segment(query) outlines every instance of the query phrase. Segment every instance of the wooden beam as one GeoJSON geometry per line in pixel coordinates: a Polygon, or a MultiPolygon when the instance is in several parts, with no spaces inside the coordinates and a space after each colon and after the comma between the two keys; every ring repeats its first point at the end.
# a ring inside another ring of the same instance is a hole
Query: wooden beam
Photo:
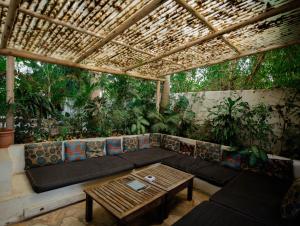
{"type": "Polygon", "coordinates": [[[193,41],[187,43],[171,50],[166,52],[151,59],[142,63],[137,64],[130,67],[126,68],[126,72],[133,69],[158,60],[189,48],[193,46],[201,44],[205,42],[221,36],[221,35],[235,31],[246,26],[263,20],[279,14],[284,13],[297,8],[300,7],[300,1],[298,0],[293,0],[293,1],[272,9],[257,16],[253,17],[249,19],[233,25],[229,26],[228,27],[224,29],[208,35],[202,38],[197,39],[193,41]]]}
{"type": "Polygon", "coordinates": [[[0,48],[6,48],[8,40],[11,34],[15,19],[16,19],[17,14],[20,2],[20,0],[11,0],[9,5],[8,6],[8,10],[7,14],[3,31],[2,35],[1,40],[0,48]]]}
{"type": "MultiPolygon", "coordinates": [[[[14,78],[15,60],[13,56],[9,56],[7,57],[6,68],[6,102],[10,104],[14,104],[14,78]]],[[[10,129],[14,129],[14,109],[12,105],[10,105],[6,116],[6,128],[10,129]]]]}
{"type": "MultiPolygon", "coordinates": [[[[210,29],[211,31],[216,32],[218,31],[205,17],[192,7],[184,0],[175,0],[180,6],[184,8],[189,12],[195,17],[198,19],[210,29]]],[[[222,35],[221,38],[223,41],[225,43],[233,50],[237,53],[239,54],[241,53],[239,49],[235,46],[228,40],[222,35]]]]}
{"type": "Polygon", "coordinates": [[[143,79],[154,80],[164,81],[164,79],[154,77],[150,77],[144,76],[138,73],[131,73],[133,72],[127,73],[123,71],[101,67],[98,67],[81,64],[75,63],[71,61],[60,59],[45,56],[36,54],[21,50],[13,49],[0,49],[0,55],[12,56],[26,58],[53,64],[57,64],[62,65],[69,67],[73,67],[92,71],[112,74],[119,75],[125,75],[125,74],[130,76],[139,78],[143,79]]]}
{"type": "Polygon", "coordinates": [[[203,67],[207,67],[213,65],[223,63],[227,61],[233,60],[244,57],[252,55],[269,51],[282,48],[293,45],[300,44],[300,40],[295,40],[284,44],[278,45],[273,45],[263,48],[258,49],[256,50],[243,52],[241,55],[231,57],[213,62],[205,64],[200,64],[188,67],[187,68],[189,69],[185,70],[178,70],[170,72],[166,74],[163,74],[159,76],[161,78],[167,76],[165,75],[169,75],[177,73],[194,69],[203,67]]]}
{"type": "Polygon", "coordinates": [[[119,26],[114,29],[103,39],[95,46],[91,48],[76,60],[75,62],[78,63],[85,59],[96,51],[107,43],[109,42],[117,36],[124,32],[127,29],[140,20],[146,16],[154,10],[164,2],[164,0],[152,0],[151,2],[144,6],[141,10],[137,11],[134,15],[131,16],[126,20],[119,26]]]}
{"type": "Polygon", "coordinates": [[[160,106],[161,94],[161,82],[159,81],[157,81],[156,88],[156,108],[159,113],[160,106]]]}
{"type": "MultiPolygon", "coordinates": [[[[27,9],[20,6],[19,11],[25,14],[51,23],[65,27],[79,32],[85,34],[101,39],[104,39],[104,36],[87,30],[63,21],[40,14],[27,9]]],[[[133,51],[148,55],[149,56],[154,57],[154,54],[151,53],[131,46],[122,42],[114,40],[111,40],[112,43],[123,46],[133,51]]],[[[164,59],[166,62],[170,62],[171,63],[176,64],[184,68],[184,65],[172,60],[164,59]]],[[[0,6],[4,7],[8,7],[9,5],[8,3],[1,1],[0,2],[0,6]]]]}

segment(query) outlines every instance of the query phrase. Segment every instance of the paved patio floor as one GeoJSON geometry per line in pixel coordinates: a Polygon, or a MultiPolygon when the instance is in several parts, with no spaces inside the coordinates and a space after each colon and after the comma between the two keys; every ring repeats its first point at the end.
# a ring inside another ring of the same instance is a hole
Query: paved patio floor
{"type": "MultiPolygon", "coordinates": [[[[13,224],[13,226],[83,226],[87,225],[92,226],[116,226],[116,221],[113,216],[100,206],[94,202],[94,220],[90,223],[85,222],[85,202],[80,202],[51,212],[31,219],[17,224],[13,224]]],[[[171,206],[169,217],[161,224],[157,224],[153,218],[153,213],[146,214],[145,216],[138,218],[134,221],[130,223],[130,226],[140,226],[153,225],[170,226],[187,213],[193,208],[203,201],[208,200],[208,196],[194,189],[193,197],[193,201],[186,201],[186,190],[184,190],[177,194],[172,201],[171,206]]]]}

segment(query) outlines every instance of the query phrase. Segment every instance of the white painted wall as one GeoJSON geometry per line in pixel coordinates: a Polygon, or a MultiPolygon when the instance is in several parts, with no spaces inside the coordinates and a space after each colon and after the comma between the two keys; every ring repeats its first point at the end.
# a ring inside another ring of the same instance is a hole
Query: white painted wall
{"type": "MultiPolygon", "coordinates": [[[[196,113],[196,117],[197,123],[202,124],[207,119],[209,112],[208,110],[214,106],[220,103],[224,98],[241,96],[243,101],[247,102],[252,106],[262,103],[272,106],[275,110],[275,105],[284,105],[286,101],[294,95],[296,91],[290,90],[275,89],[273,90],[239,90],[217,91],[207,91],[192,93],[179,93],[175,94],[175,98],[180,95],[186,96],[189,100],[192,106],[192,110],[196,113]]],[[[272,152],[278,154],[280,150],[281,145],[280,138],[282,136],[283,120],[279,115],[277,111],[273,111],[271,115],[270,123],[272,124],[274,134],[278,137],[277,141],[272,148],[272,152]]],[[[293,123],[300,123],[298,119],[293,121],[293,123]]]]}

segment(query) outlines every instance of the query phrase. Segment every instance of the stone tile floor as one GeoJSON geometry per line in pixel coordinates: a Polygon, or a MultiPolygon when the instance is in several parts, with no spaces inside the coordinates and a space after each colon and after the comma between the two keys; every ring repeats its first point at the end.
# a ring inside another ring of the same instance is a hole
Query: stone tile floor
{"type": "MultiPolygon", "coordinates": [[[[88,223],[85,220],[85,202],[80,202],[51,212],[13,225],[14,226],[86,226],[84,225],[93,226],[116,226],[116,221],[113,216],[100,206],[94,202],[94,218],[92,222],[88,223]]],[[[158,224],[153,217],[154,213],[149,213],[135,220],[127,225],[134,226],[158,225],[165,226],[170,226],[200,203],[206,200],[208,200],[208,196],[194,189],[193,196],[193,201],[187,201],[186,198],[187,191],[183,189],[183,191],[177,194],[174,198],[170,204],[170,212],[168,218],[164,220],[163,224],[158,224]]]]}

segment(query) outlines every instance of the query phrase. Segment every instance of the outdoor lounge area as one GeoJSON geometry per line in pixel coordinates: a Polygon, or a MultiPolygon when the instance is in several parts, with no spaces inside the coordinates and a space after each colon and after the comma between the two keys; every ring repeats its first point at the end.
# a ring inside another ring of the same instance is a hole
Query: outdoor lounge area
{"type": "Polygon", "coordinates": [[[169,226],[300,226],[300,0],[294,0],[71,0],[0,0],[0,225],[29,226],[125,225],[136,226],[156,225],[169,226]]]}

